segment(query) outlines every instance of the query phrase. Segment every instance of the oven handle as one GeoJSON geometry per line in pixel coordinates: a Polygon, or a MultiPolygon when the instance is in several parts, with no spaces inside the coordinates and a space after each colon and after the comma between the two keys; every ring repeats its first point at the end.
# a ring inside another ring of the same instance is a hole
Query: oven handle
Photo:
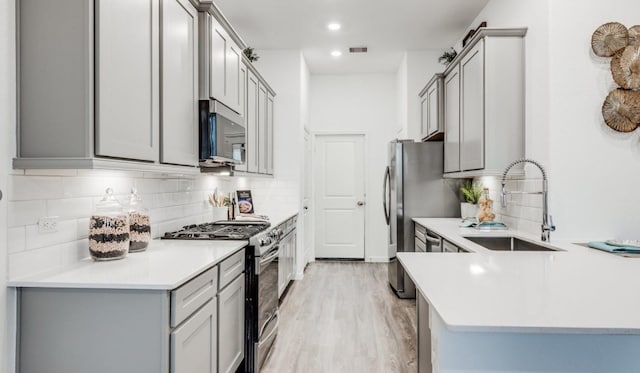
{"type": "Polygon", "coordinates": [[[266,337],[262,338],[259,339],[258,346],[262,344],[266,341],[270,340],[274,333],[277,333],[278,328],[279,324],[279,313],[277,310],[265,323],[261,329],[259,335],[261,335],[269,324],[275,319],[276,324],[275,326],[270,333],[266,337]]]}
{"type": "Polygon", "coordinates": [[[279,245],[276,244],[270,251],[266,253],[264,257],[256,257],[255,260],[255,275],[260,275],[261,271],[261,267],[265,266],[265,265],[270,263],[276,259],[279,255],[279,245]]]}

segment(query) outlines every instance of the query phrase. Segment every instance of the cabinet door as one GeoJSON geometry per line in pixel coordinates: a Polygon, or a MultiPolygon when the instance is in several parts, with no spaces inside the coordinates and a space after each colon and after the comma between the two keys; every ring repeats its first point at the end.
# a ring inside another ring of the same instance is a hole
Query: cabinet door
{"type": "Polygon", "coordinates": [[[239,87],[240,93],[240,113],[242,117],[243,123],[246,129],[245,135],[244,148],[244,155],[243,163],[236,166],[235,167],[236,170],[245,172],[248,171],[248,152],[247,150],[249,146],[248,142],[250,136],[250,132],[248,128],[247,100],[247,83],[248,71],[247,67],[243,62],[240,66],[240,83],[239,87]]]}
{"type": "Polygon", "coordinates": [[[197,11],[188,0],[162,0],[161,40],[162,50],[162,72],[161,147],[161,163],[197,166],[198,161],[197,145],[198,137],[198,21],[197,11]]]}
{"type": "Polygon", "coordinates": [[[416,293],[417,329],[417,364],[418,366],[417,373],[432,373],[431,338],[429,315],[429,305],[419,292],[416,293]]]}
{"type": "Polygon", "coordinates": [[[421,139],[423,139],[429,135],[429,127],[428,118],[429,120],[428,112],[428,108],[427,95],[420,97],[421,117],[421,139]]]}
{"type": "Polygon", "coordinates": [[[290,272],[291,270],[290,280],[295,280],[296,270],[297,246],[297,234],[295,230],[293,234],[292,234],[290,255],[291,259],[290,272]]]}
{"type": "Polygon", "coordinates": [[[439,118],[440,114],[439,97],[440,93],[438,89],[438,84],[437,80],[430,89],[426,93],[428,113],[427,120],[427,135],[432,135],[436,133],[441,130],[440,126],[440,122],[439,118]]]}
{"type": "Polygon", "coordinates": [[[241,57],[242,51],[233,41],[229,40],[227,44],[226,61],[227,70],[226,71],[226,80],[227,84],[226,91],[226,100],[225,104],[242,116],[243,114],[241,108],[242,104],[241,99],[241,91],[240,87],[241,83],[241,69],[242,61],[241,57]]]}
{"type": "Polygon", "coordinates": [[[445,114],[445,131],[444,154],[444,172],[455,172],[460,170],[460,80],[459,67],[455,67],[445,78],[445,114]]]}
{"type": "Polygon", "coordinates": [[[244,322],[245,316],[244,312],[245,292],[245,275],[240,275],[219,293],[218,300],[219,311],[218,312],[218,372],[223,373],[233,373],[243,360],[244,356],[244,322]]]}
{"type": "Polygon", "coordinates": [[[218,22],[212,17],[208,17],[211,22],[210,55],[210,69],[209,73],[210,81],[210,97],[214,98],[228,105],[226,91],[227,93],[227,60],[226,56],[230,41],[226,32],[218,22]]]}
{"type": "Polygon", "coordinates": [[[253,72],[248,71],[247,80],[247,106],[245,116],[247,123],[247,139],[246,146],[247,172],[256,173],[259,171],[259,124],[258,120],[259,112],[259,81],[253,72]]]}
{"type": "Polygon", "coordinates": [[[258,172],[266,175],[268,166],[268,135],[267,112],[267,88],[260,84],[258,94],[258,142],[259,154],[258,159],[259,165],[258,172]]]}
{"type": "Polygon", "coordinates": [[[470,170],[484,169],[484,50],[484,41],[482,40],[474,47],[462,61],[460,65],[461,83],[461,101],[462,109],[461,126],[460,167],[462,171],[470,170]]]}
{"type": "Polygon", "coordinates": [[[158,0],[110,0],[96,2],[96,106],[95,155],[148,161],[157,161],[159,157],[159,7],[158,0]]]}
{"type": "Polygon", "coordinates": [[[171,354],[170,358],[171,364],[171,373],[216,373],[217,349],[217,323],[216,298],[214,298],[190,318],[172,332],[170,336],[170,342],[171,354]]]}
{"type": "Polygon", "coordinates": [[[267,150],[266,154],[267,160],[267,168],[266,173],[271,175],[273,174],[274,160],[273,153],[274,155],[274,97],[269,93],[267,93],[267,111],[266,115],[267,121],[267,150]]]}

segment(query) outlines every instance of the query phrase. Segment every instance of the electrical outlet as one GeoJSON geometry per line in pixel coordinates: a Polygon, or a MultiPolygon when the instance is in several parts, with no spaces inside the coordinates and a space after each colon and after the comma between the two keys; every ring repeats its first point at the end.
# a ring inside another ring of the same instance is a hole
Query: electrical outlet
{"type": "Polygon", "coordinates": [[[50,217],[43,217],[38,220],[38,232],[41,233],[50,233],[57,232],[58,230],[58,218],[57,216],[54,216],[50,217]]]}

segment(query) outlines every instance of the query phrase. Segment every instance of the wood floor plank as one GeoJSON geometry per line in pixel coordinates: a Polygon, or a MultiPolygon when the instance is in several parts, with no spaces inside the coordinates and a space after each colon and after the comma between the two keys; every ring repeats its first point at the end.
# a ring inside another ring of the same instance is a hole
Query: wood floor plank
{"type": "Polygon", "coordinates": [[[348,262],[313,262],[306,268],[304,280],[294,282],[280,307],[280,320],[278,336],[263,368],[262,373],[411,373],[416,373],[416,323],[415,300],[400,300],[392,293],[387,280],[387,265],[378,263],[348,262]]]}

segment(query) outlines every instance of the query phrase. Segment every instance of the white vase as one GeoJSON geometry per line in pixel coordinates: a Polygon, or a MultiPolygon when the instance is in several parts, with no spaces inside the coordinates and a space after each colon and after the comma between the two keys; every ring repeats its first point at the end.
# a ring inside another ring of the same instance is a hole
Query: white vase
{"type": "Polygon", "coordinates": [[[465,203],[461,203],[461,216],[463,219],[466,218],[476,218],[478,209],[478,205],[477,204],[465,203]]]}
{"type": "Polygon", "coordinates": [[[223,220],[227,220],[227,211],[228,211],[227,207],[213,207],[212,210],[212,220],[213,222],[223,220]]]}

